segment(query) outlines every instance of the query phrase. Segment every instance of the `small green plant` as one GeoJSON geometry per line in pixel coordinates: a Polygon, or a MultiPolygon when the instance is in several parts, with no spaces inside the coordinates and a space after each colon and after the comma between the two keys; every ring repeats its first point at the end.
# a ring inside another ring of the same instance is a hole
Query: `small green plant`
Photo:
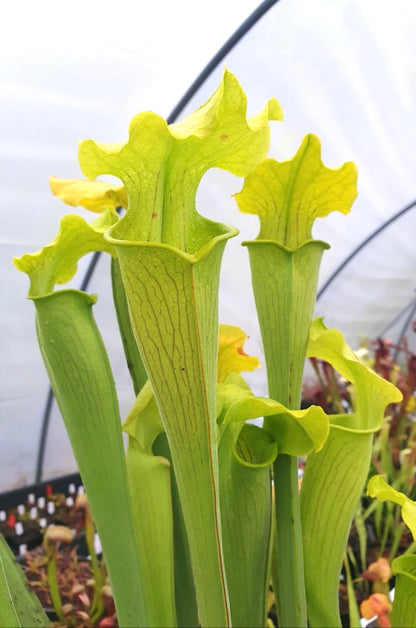
{"type": "MultiPolygon", "coordinates": [[[[319,139],[308,134],[294,157],[284,163],[266,158],[269,147],[269,121],[282,119],[281,107],[273,98],[257,116],[246,119],[246,96],[234,76],[226,70],[219,86],[209,100],[181,123],[170,125],[154,113],[141,113],[132,120],[126,144],[104,145],[88,139],[80,144],[79,159],[83,173],[92,180],[101,175],[116,175],[124,185],[114,186],[99,182],[53,180],[54,191],[68,202],[101,213],[90,225],[77,214],[64,217],[57,238],[39,252],[15,260],[16,266],[30,276],[29,296],[35,305],[37,334],[45,365],[72,444],[102,545],[120,626],[265,627],[270,573],[274,584],[279,626],[339,626],[338,582],[351,521],[369,470],[373,436],[380,428],[386,405],[400,400],[401,393],[357,359],[337,330],[327,329],[321,319],[312,322],[320,260],[328,244],[312,238],[313,221],[335,210],[347,214],[356,195],[356,167],[350,162],[333,171],[322,164],[319,139]],[[203,174],[214,166],[246,179],[236,199],[239,210],[259,216],[261,232],[247,245],[252,273],[252,283],[265,353],[269,398],[255,397],[240,373],[253,365],[244,354],[242,340],[224,341],[218,324],[217,305],[221,259],[227,240],[237,235],[236,229],[201,216],[195,208],[195,195],[203,174]],[[113,291],[120,329],[137,399],[123,425],[129,445],[124,452],[118,402],[111,367],[91,310],[97,298],[73,289],[55,289],[73,278],[79,258],[93,250],[111,255],[113,291]],[[302,373],[306,355],[327,361],[355,386],[355,407],[352,413],[327,414],[318,406],[300,410],[302,373]],[[309,456],[300,494],[298,488],[298,456],[309,456]],[[265,417],[262,428],[246,422],[256,417],[265,417]],[[127,210],[120,220],[115,208],[121,206],[127,210]]],[[[5,595],[8,613],[13,602],[5,595]]]]}
{"type": "Polygon", "coordinates": [[[110,587],[106,578],[103,565],[101,565],[102,576],[98,582],[94,577],[90,562],[77,556],[77,547],[56,547],[54,558],[56,565],[56,570],[53,579],[47,569],[50,559],[41,548],[29,552],[25,559],[24,570],[30,589],[36,593],[44,608],[55,614],[60,626],[68,626],[76,628],[88,628],[95,626],[111,628],[118,626],[115,614],[115,609],[110,587]],[[95,603],[99,598],[99,604],[95,603]]]}

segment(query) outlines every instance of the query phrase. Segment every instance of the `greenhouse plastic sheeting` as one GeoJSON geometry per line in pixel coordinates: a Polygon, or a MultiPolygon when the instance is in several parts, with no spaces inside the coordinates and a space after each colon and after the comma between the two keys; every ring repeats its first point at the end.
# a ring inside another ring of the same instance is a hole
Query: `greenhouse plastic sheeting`
{"type": "MultiPolygon", "coordinates": [[[[33,304],[26,299],[29,280],[12,266],[12,257],[37,250],[56,235],[59,220],[69,209],[49,193],[48,176],[81,177],[76,157],[78,140],[90,137],[102,142],[125,142],[130,119],[141,110],[153,110],[166,117],[207,62],[258,4],[247,0],[236,3],[212,2],[134,3],[121,0],[116,5],[93,1],[71,3],[64,13],[53,3],[8,3],[1,41],[0,103],[1,119],[2,232],[1,237],[2,324],[0,446],[0,492],[34,481],[39,438],[49,385],[36,342],[33,304]]],[[[272,95],[279,99],[285,115],[284,122],[272,123],[271,157],[285,161],[295,153],[305,133],[313,132],[321,138],[323,163],[334,168],[351,159],[359,169],[359,196],[348,217],[336,213],[317,223],[313,235],[332,244],[325,254],[319,279],[321,287],[360,243],[416,198],[416,64],[416,4],[411,0],[386,1],[374,0],[282,0],[273,5],[225,57],[192,98],[181,117],[205,101],[220,81],[225,64],[237,76],[248,96],[250,114],[256,113],[272,95]]],[[[352,259],[325,290],[316,307],[328,326],[338,326],[353,346],[363,337],[374,338],[386,329],[396,342],[415,296],[415,212],[410,210],[378,235],[352,259]]],[[[258,218],[239,214],[231,194],[241,190],[242,181],[218,169],[207,172],[196,197],[200,213],[239,227],[241,236],[227,243],[220,295],[220,321],[241,326],[251,336],[246,346],[249,353],[263,356],[251,290],[247,252],[240,243],[257,235],[258,218]]],[[[88,290],[100,296],[95,310],[114,370],[123,415],[134,397],[118,338],[108,278],[109,261],[102,256],[88,290]]],[[[77,469],[56,406],[49,427],[43,477],[59,476],[77,469]]],[[[257,394],[266,394],[264,371],[260,370],[248,378],[257,394]]],[[[89,260],[83,260],[72,286],[79,286],[89,260]]]]}

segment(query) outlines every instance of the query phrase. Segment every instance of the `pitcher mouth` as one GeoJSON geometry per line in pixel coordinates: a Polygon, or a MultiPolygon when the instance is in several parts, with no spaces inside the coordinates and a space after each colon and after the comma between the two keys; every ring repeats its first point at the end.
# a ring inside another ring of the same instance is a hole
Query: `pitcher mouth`
{"type": "Polygon", "coordinates": [[[218,233],[209,238],[205,244],[194,253],[190,253],[179,248],[172,244],[154,241],[129,240],[117,237],[117,231],[119,230],[121,221],[108,229],[104,235],[105,240],[116,247],[139,247],[148,248],[152,247],[156,249],[164,249],[175,253],[190,263],[196,263],[201,259],[212,249],[218,244],[231,238],[235,237],[239,234],[239,230],[235,227],[212,221],[208,221],[214,226],[218,226],[218,233]]]}
{"type": "Polygon", "coordinates": [[[254,246],[262,244],[266,244],[273,245],[282,250],[288,253],[294,253],[309,245],[313,244],[315,246],[321,247],[323,251],[331,248],[329,244],[322,240],[314,239],[310,239],[302,243],[294,248],[287,247],[287,246],[275,240],[263,239],[255,239],[242,242],[242,246],[254,246]]]}

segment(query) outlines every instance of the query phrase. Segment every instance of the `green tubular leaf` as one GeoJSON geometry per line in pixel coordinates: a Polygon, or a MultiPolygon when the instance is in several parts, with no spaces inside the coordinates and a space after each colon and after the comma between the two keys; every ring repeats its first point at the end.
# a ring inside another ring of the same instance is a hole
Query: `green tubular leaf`
{"type": "Polygon", "coordinates": [[[272,575],[275,594],[278,619],[279,624],[285,626],[305,626],[307,614],[304,575],[303,551],[298,483],[298,458],[283,453],[277,457],[273,465],[274,490],[276,495],[275,504],[275,515],[276,525],[274,561],[272,563],[272,575]]]}
{"type": "Polygon", "coordinates": [[[366,565],[367,549],[367,529],[365,524],[365,520],[363,510],[362,502],[359,499],[353,519],[355,527],[356,528],[359,542],[359,552],[362,569],[363,571],[366,565]]]}
{"type": "Polygon", "coordinates": [[[265,351],[269,380],[269,395],[292,408],[298,408],[307,339],[315,301],[318,272],[322,253],[328,247],[325,243],[311,240],[312,225],[315,218],[322,217],[335,209],[347,214],[356,195],[356,167],[349,162],[337,170],[330,170],[323,165],[320,156],[320,142],[316,136],[307,135],[298,152],[290,161],[279,163],[272,160],[266,160],[247,176],[243,189],[235,198],[241,211],[259,215],[261,226],[259,236],[253,241],[245,243],[249,248],[253,287],[265,351]]]}
{"type": "MultiPolygon", "coordinates": [[[[396,576],[401,574],[406,575],[414,581],[414,587],[416,587],[416,555],[404,555],[396,558],[392,563],[392,571],[396,576]]],[[[413,603],[414,610],[416,613],[416,609],[413,603]]]]}
{"type": "Polygon", "coordinates": [[[50,623],[38,599],[33,593],[29,591],[26,579],[20,567],[17,563],[4,537],[0,533],[0,626],[10,628],[24,628],[28,626],[40,628],[50,626],[50,623]]]}
{"type": "Polygon", "coordinates": [[[54,609],[58,619],[59,623],[64,623],[64,617],[62,613],[62,601],[58,583],[57,567],[57,563],[55,555],[54,555],[50,557],[49,556],[46,568],[47,578],[49,590],[49,594],[52,602],[52,606],[54,609]]]}
{"type": "Polygon", "coordinates": [[[363,487],[369,467],[372,445],[372,434],[363,434],[331,429],[327,442],[320,453],[309,455],[301,489],[301,506],[305,569],[305,581],[309,622],[312,627],[333,628],[340,625],[338,592],[341,567],[353,515],[363,487]]]}
{"type": "Polygon", "coordinates": [[[228,376],[224,384],[217,384],[217,413],[221,427],[220,463],[221,503],[227,578],[232,614],[233,625],[264,625],[264,597],[266,590],[266,573],[268,544],[266,540],[270,531],[270,520],[267,516],[261,525],[258,515],[265,516],[265,489],[268,497],[267,505],[270,509],[270,485],[269,468],[279,452],[301,455],[322,447],[330,430],[328,420],[321,408],[312,407],[304,411],[289,411],[281,404],[268,398],[256,398],[240,375],[233,374],[228,376]],[[269,433],[250,424],[240,425],[247,419],[270,415],[274,416],[276,441],[269,433]],[[247,535],[241,540],[235,533],[237,522],[247,535]],[[262,488],[256,486],[259,502],[253,496],[255,481],[263,482],[262,488]],[[259,573],[265,576],[253,582],[247,575],[259,573]],[[255,540],[254,546],[250,551],[248,539],[255,540]],[[267,474],[261,475],[259,470],[267,468],[267,474]],[[246,553],[246,560],[242,560],[242,553],[246,553]],[[254,591],[257,601],[251,599],[254,591]],[[252,591],[246,590],[248,583],[252,591]],[[230,449],[230,438],[233,445],[230,449]],[[246,517],[250,509],[251,515],[246,517]]]}
{"type": "Polygon", "coordinates": [[[232,624],[235,628],[249,626],[255,628],[262,628],[266,622],[266,597],[268,573],[268,560],[271,520],[271,496],[270,465],[276,454],[276,445],[270,435],[260,428],[249,424],[244,426],[232,424],[225,427],[219,449],[220,483],[220,492],[224,553],[231,610],[232,624]]]}
{"type": "MultiPolygon", "coordinates": [[[[320,261],[327,244],[319,241],[310,241],[295,250],[291,251],[275,242],[255,240],[247,244],[249,251],[253,288],[267,366],[269,397],[278,400],[288,408],[299,408],[302,378],[310,324],[313,314],[320,261]]],[[[288,415],[283,427],[298,432],[297,437],[302,436],[302,441],[287,439],[286,454],[281,452],[274,464],[274,478],[276,494],[280,496],[275,502],[277,524],[276,529],[277,558],[274,576],[279,623],[283,625],[304,625],[306,621],[306,605],[303,569],[303,549],[298,491],[297,460],[293,455],[299,455],[301,447],[305,448],[305,436],[295,424],[290,425],[288,415]]],[[[282,423],[281,416],[265,416],[264,427],[278,443],[282,437],[290,435],[289,431],[281,433],[282,423]]],[[[327,419],[315,423],[323,437],[327,434],[328,424],[327,419]]]]}
{"type": "Polygon", "coordinates": [[[217,415],[220,410],[220,419],[222,423],[227,424],[256,418],[273,416],[273,440],[277,445],[278,452],[295,456],[306,455],[315,450],[321,450],[329,433],[329,421],[321,407],[313,406],[305,410],[291,411],[281,404],[269,398],[255,397],[250,389],[241,386],[240,381],[235,377],[222,384],[217,384],[217,415]]]}
{"type": "MultiPolygon", "coordinates": [[[[172,489],[172,504],[174,527],[174,559],[175,581],[175,592],[176,608],[178,624],[181,628],[194,628],[199,626],[195,589],[192,572],[189,548],[177,486],[173,467],[171,467],[172,489]]],[[[153,450],[156,455],[161,455],[171,461],[171,456],[165,432],[161,432],[154,443],[153,450]]]]}
{"type": "Polygon", "coordinates": [[[379,376],[366,365],[359,360],[345,342],[342,333],[334,329],[326,329],[322,317],[314,320],[310,330],[310,335],[307,353],[308,357],[316,357],[330,363],[343,377],[351,382],[354,386],[356,409],[354,413],[347,415],[334,415],[331,419],[331,424],[342,430],[356,430],[374,433],[380,429],[385,409],[389,404],[401,401],[402,395],[396,387],[379,376]]]}
{"type": "Polygon", "coordinates": [[[81,143],[79,153],[81,168],[88,177],[94,178],[101,174],[113,174],[124,182],[128,198],[128,211],[113,236],[121,240],[157,242],[173,245],[193,255],[206,244],[215,233],[215,224],[199,215],[195,208],[195,196],[201,177],[209,168],[219,167],[239,176],[247,175],[267,154],[270,139],[269,120],[282,119],[281,109],[276,100],[269,101],[263,111],[254,118],[246,119],[247,100],[245,94],[233,75],[226,71],[217,90],[206,103],[182,122],[169,126],[162,118],[152,113],[141,113],[133,119],[130,126],[128,143],[121,145],[103,145],[88,139],[81,143]]]}
{"type": "Polygon", "coordinates": [[[157,627],[176,626],[175,596],[173,554],[173,529],[170,466],[169,460],[162,456],[154,456],[152,449],[152,445],[159,434],[163,431],[158,410],[150,384],[148,382],[142,389],[123,426],[124,431],[129,434],[129,442],[127,452],[127,471],[135,523],[136,544],[138,548],[143,585],[144,601],[153,626],[157,627]]]}
{"type": "Polygon", "coordinates": [[[392,561],[392,572],[396,575],[395,588],[395,593],[391,620],[392,628],[401,628],[405,626],[416,626],[416,607],[415,603],[416,593],[416,555],[403,555],[392,561]]]}
{"type": "Polygon", "coordinates": [[[346,576],[348,599],[348,611],[350,623],[350,628],[361,628],[360,615],[353,582],[353,578],[352,578],[348,555],[346,552],[345,556],[344,561],[346,576]]]}
{"type": "Polygon", "coordinates": [[[367,487],[367,494],[380,502],[389,501],[399,504],[401,507],[401,513],[403,520],[410,530],[415,541],[416,539],[416,502],[407,497],[404,493],[398,491],[389,486],[381,475],[377,475],[370,478],[367,487]]]}
{"type": "MultiPolygon", "coordinates": [[[[307,136],[297,154],[291,161],[279,163],[268,160],[247,177],[242,191],[236,197],[240,210],[259,215],[261,226],[258,238],[248,243],[254,293],[265,353],[268,375],[269,395],[290,408],[299,409],[303,369],[309,329],[315,303],[316,287],[321,256],[328,244],[311,240],[312,223],[315,218],[327,214],[334,209],[347,212],[356,194],[355,181],[356,177],[355,166],[347,164],[337,171],[328,171],[321,162],[319,140],[313,136],[307,136]]],[[[277,597],[278,623],[284,625],[306,625],[306,617],[300,513],[297,485],[297,460],[283,453],[274,463],[274,474],[276,494],[277,571],[278,575],[277,597]]],[[[275,438],[279,428],[275,417],[266,417],[264,426],[275,438]]]]}
{"type": "Polygon", "coordinates": [[[92,305],[95,300],[84,293],[72,290],[64,290],[34,299],[37,316],[36,320],[39,343],[51,384],[63,418],[86,490],[102,545],[112,587],[120,625],[127,626],[151,626],[143,605],[141,573],[135,543],[133,519],[127,481],[127,476],[118,404],[113,378],[106,351],[92,315],[92,305]],[[117,519],[110,517],[108,513],[117,513],[117,519]]]}
{"type": "Polygon", "coordinates": [[[117,246],[133,327],[140,352],[152,385],[170,447],[190,548],[201,623],[208,626],[227,625],[227,596],[220,541],[217,452],[215,414],[216,359],[218,336],[217,307],[219,270],[225,239],[216,240],[197,261],[171,247],[145,244],[117,246]]]}
{"type": "Polygon", "coordinates": [[[242,191],[235,196],[239,209],[245,213],[259,215],[261,226],[258,240],[274,240],[292,250],[312,239],[312,226],[315,219],[323,217],[335,210],[347,214],[357,194],[356,187],[357,173],[355,165],[350,162],[335,170],[325,167],[321,160],[321,147],[319,139],[313,135],[306,135],[297,153],[291,160],[283,162],[268,159],[247,176],[242,191]]]}
{"type": "Polygon", "coordinates": [[[115,210],[108,210],[89,225],[82,217],[75,215],[68,215],[62,218],[60,225],[60,230],[54,241],[39,251],[33,254],[25,254],[20,259],[15,258],[14,263],[18,269],[28,274],[30,279],[29,297],[38,297],[50,293],[56,284],[64,284],[71,280],[76,273],[78,260],[89,252],[96,251],[106,251],[115,257],[115,249],[104,238],[104,232],[118,220],[115,210]]]}
{"type": "Polygon", "coordinates": [[[253,424],[245,424],[237,428],[237,432],[238,436],[235,440],[233,451],[235,457],[240,464],[249,468],[255,468],[270,467],[276,457],[278,450],[277,444],[269,434],[264,430],[253,424]]]}
{"type": "MultiPolygon", "coordinates": [[[[248,243],[253,288],[267,365],[269,395],[289,408],[299,408],[303,370],[309,330],[315,304],[316,287],[321,257],[327,245],[319,241],[311,241],[292,251],[274,241],[255,240],[248,243]]],[[[300,526],[300,511],[297,484],[297,459],[282,453],[274,463],[275,488],[279,497],[275,502],[277,522],[277,568],[279,584],[275,583],[279,623],[283,625],[306,625],[306,605],[304,588],[302,540],[300,526]],[[285,524],[293,521],[293,525],[285,524]]],[[[265,417],[264,427],[278,442],[281,421],[275,416],[265,417]]]]}
{"type": "Polygon", "coordinates": [[[163,432],[163,428],[151,385],[148,380],[141,390],[129,412],[122,426],[123,431],[136,441],[142,452],[147,455],[152,455],[152,450],[153,444],[158,435],[163,432]]]}
{"type": "MultiPolygon", "coordinates": [[[[198,617],[196,605],[195,590],[191,568],[189,549],[173,467],[172,470],[172,499],[174,526],[175,574],[176,609],[177,608],[178,626],[189,627],[198,626],[198,617]]],[[[221,381],[232,373],[237,373],[246,370],[252,370],[258,366],[258,359],[244,353],[243,347],[247,335],[237,327],[226,325],[219,325],[219,334],[217,380],[221,381]]],[[[154,452],[171,460],[171,455],[164,431],[157,438],[153,446],[154,452]]],[[[276,453],[272,443],[270,456],[274,457],[276,453]]],[[[246,385],[243,379],[239,378],[238,385],[246,385]]]]}
{"type": "Polygon", "coordinates": [[[111,261],[111,272],[113,296],[120,333],[122,340],[128,368],[131,376],[135,393],[137,396],[147,380],[147,374],[144,366],[135,340],[128,310],[128,305],[122,280],[120,266],[118,260],[113,258],[111,261]]]}
{"type": "Polygon", "coordinates": [[[327,330],[320,318],[311,325],[310,340],[307,352],[309,356],[326,360],[354,385],[356,398],[356,411],[347,415],[334,415],[330,417],[330,433],[322,451],[309,455],[301,490],[301,505],[305,568],[305,580],[308,608],[308,617],[311,626],[328,627],[340,626],[338,598],[339,576],[352,519],[367,476],[371,457],[373,433],[379,429],[387,404],[401,400],[401,393],[393,385],[381,378],[358,360],[346,344],[342,334],[336,330],[327,330]]]}
{"type": "MultiPolygon", "coordinates": [[[[289,408],[299,408],[302,377],[310,324],[315,304],[316,287],[320,263],[323,252],[327,247],[325,243],[318,241],[311,241],[292,252],[274,242],[255,241],[247,243],[249,251],[254,295],[263,341],[268,374],[269,396],[278,400],[289,408]]],[[[265,424],[268,430],[273,430],[273,420],[269,418],[265,424]]]]}

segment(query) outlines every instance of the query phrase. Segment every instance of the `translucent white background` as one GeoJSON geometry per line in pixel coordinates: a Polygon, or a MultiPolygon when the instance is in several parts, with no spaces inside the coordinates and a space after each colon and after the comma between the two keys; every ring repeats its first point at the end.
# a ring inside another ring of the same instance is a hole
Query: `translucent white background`
{"type": "MultiPolygon", "coordinates": [[[[34,481],[38,440],[48,385],[36,341],[33,305],[25,299],[29,280],[12,266],[11,257],[36,250],[55,236],[60,218],[69,210],[49,193],[48,180],[51,173],[63,177],[81,177],[76,157],[78,140],[90,137],[103,142],[125,142],[130,119],[141,110],[154,110],[166,117],[193,80],[228,37],[258,5],[254,0],[225,1],[101,2],[93,0],[66,4],[46,1],[40,3],[16,2],[3,7],[3,27],[0,42],[0,173],[3,196],[0,240],[1,316],[0,491],[34,481]]],[[[416,128],[415,117],[416,87],[416,5],[413,0],[279,0],[224,61],[238,77],[247,94],[250,114],[256,113],[272,95],[280,99],[285,115],[284,123],[273,123],[271,156],[281,160],[292,157],[306,132],[316,133],[322,141],[324,163],[333,168],[353,159],[359,168],[359,196],[349,217],[334,214],[316,225],[314,235],[332,244],[322,263],[321,285],[356,245],[399,209],[416,199],[416,128]]],[[[326,325],[339,327],[354,346],[361,335],[375,337],[414,298],[416,257],[415,236],[415,211],[411,211],[357,256],[338,277],[318,303],[317,314],[325,316],[326,325]]],[[[196,199],[201,213],[239,227],[241,235],[226,246],[220,296],[220,321],[240,325],[249,335],[248,352],[263,355],[251,291],[247,255],[240,241],[257,236],[257,218],[238,214],[231,195],[240,189],[243,181],[217,170],[206,173],[196,199]]],[[[108,259],[101,259],[90,288],[100,296],[95,310],[115,372],[122,414],[126,413],[133,396],[116,330],[108,279],[108,259]]],[[[44,478],[76,470],[59,414],[55,410],[49,433],[44,478]]],[[[204,102],[221,79],[223,63],[194,98],[185,113],[204,102]]],[[[257,394],[266,394],[264,370],[247,377],[257,394]]],[[[72,284],[79,286],[86,261],[80,264],[81,276],[72,284]]],[[[389,333],[398,333],[401,321],[389,333]]]]}

